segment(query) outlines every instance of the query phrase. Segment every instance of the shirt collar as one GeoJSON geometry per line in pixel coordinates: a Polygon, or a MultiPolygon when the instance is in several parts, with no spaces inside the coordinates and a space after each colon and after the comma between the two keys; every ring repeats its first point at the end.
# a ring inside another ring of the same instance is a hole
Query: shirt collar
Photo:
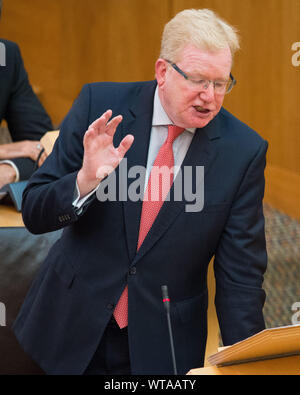
{"type": "MultiPolygon", "coordinates": [[[[154,98],[153,116],[152,119],[152,126],[167,126],[173,123],[168,116],[163,107],[160,100],[158,92],[158,87],[156,87],[154,98]]],[[[189,129],[185,129],[194,135],[196,128],[187,128],[189,129]]]]}

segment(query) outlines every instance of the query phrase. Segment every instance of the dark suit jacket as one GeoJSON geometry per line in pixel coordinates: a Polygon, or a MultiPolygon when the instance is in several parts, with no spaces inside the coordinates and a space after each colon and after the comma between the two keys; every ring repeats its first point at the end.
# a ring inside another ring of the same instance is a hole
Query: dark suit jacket
{"type": "Polygon", "coordinates": [[[205,202],[202,212],[190,213],[185,211],[186,201],[166,201],[141,248],[136,252],[142,201],[114,201],[100,202],[95,198],[90,199],[81,214],[77,213],[72,204],[77,173],[81,166],[83,153],[82,138],[90,123],[110,107],[114,114],[122,114],[124,119],[116,131],[115,145],[129,132],[135,136],[134,144],[126,155],[129,169],[134,165],[146,165],[156,83],[151,81],[134,83],[98,83],[85,86],[62,125],[60,136],[51,155],[33,176],[24,194],[23,217],[26,225],[32,233],[42,233],[64,228],[63,235],[50,252],[26,299],[14,327],[16,335],[23,347],[49,374],[80,374],[85,370],[98,344],[115,306],[126,284],[129,292],[129,346],[133,374],[173,374],[167,323],[161,296],[161,285],[168,285],[171,301],[171,318],[179,373],[186,373],[189,369],[201,366],[204,358],[207,329],[207,266],[215,254],[216,304],[224,344],[231,344],[264,329],[264,321],[262,312],[265,296],[262,286],[263,276],[266,266],[266,256],[262,202],[264,187],[264,172],[267,143],[247,126],[223,109],[205,128],[197,130],[182,166],[205,166],[205,202]]]}
{"type": "MultiPolygon", "coordinates": [[[[11,41],[0,39],[0,43],[4,44],[5,48],[5,66],[0,66],[0,123],[3,118],[7,121],[9,131],[13,141],[32,140],[39,140],[45,132],[53,129],[51,121],[45,110],[37,97],[34,93],[29,82],[18,45],[11,41]]],[[[34,162],[27,158],[18,159],[13,161],[15,162],[20,171],[21,180],[30,176],[34,167],[34,162]]]]}

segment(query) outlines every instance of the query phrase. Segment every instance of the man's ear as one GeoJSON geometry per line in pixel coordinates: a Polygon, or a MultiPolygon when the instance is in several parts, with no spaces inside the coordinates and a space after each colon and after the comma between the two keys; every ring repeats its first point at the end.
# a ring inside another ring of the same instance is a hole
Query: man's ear
{"type": "Polygon", "coordinates": [[[166,76],[167,68],[167,64],[165,60],[160,58],[156,61],[155,68],[155,74],[158,85],[160,88],[164,85],[166,76]]]}

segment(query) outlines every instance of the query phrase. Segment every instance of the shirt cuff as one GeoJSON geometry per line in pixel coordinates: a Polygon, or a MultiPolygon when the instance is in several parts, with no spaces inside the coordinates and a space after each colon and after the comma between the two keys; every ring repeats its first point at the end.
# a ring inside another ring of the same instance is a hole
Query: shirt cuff
{"type": "Polygon", "coordinates": [[[18,169],[17,167],[12,161],[8,160],[2,160],[1,159],[0,164],[8,164],[12,166],[15,171],[16,174],[14,182],[19,182],[20,178],[20,174],[18,169]]]}
{"type": "MultiPolygon", "coordinates": [[[[99,187],[100,183],[99,184],[98,186],[87,195],[80,199],[80,194],[77,182],[76,180],[76,187],[74,193],[74,200],[72,204],[77,210],[81,209],[84,203],[96,192],[99,187]]],[[[80,212],[81,211],[77,212],[80,213],[80,212]]]]}

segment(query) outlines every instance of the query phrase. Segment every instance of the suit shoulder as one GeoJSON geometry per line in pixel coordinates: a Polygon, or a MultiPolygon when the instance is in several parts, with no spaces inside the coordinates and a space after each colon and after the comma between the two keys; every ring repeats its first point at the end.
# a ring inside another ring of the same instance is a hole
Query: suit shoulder
{"type": "Polygon", "coordinates": [[[0,43],[4,44],[5,47],[7,52],[10,53],[15,53],[20,52],[20,50],[18,44],[12,41],[0,38],[0,43]]]}
{"type": "Polygon", "coordinates": [[[246,140],[248,144],[251,142],[256,145],[257,144],[261,144],[265,141],[262,136],[248,125],[236,117],[228,111],[226,109],[222,108],[220,112],[220,118],[225,127],[225,133],[224,138],[234,139],[235,141],[246,140]]]}
{"type": "Polygon", "coordinates": [[[19,48],[18,44],[12,41],[7,40],[3,39],[0,39],[0,44],[2,48],[2,52],[4,48],[5,58],[5,65],[9,67],[3,68],[5,69],[1,71],[7,75],[11,75],[14,73],[15,67],[20,67],[18,66],[23,65],[23,61],[20,48],[19,48]]]}
{"type": "Polygon", "coordinates": [[[119,113],[122,114],[125,109],[130,107],[132,102],[136,100],[139,95],[145,88],[149,91],[148,87],[154,90],[156,83],[155,81],[143,81],[139,82],[96,82],[84,85],[81,92],[81,97],[89,101],[90,113],[92,119],[98,116],[109,108],[115,113],[119,113]]]}
{"type": "Polygon", "coordinates": [[[93,94],[99,94],[103,95],[104,92],[109,91],[110,93],[115,92],[119,94],[131,92],[138,91],[147,85],[152,85],[156,82],[152,81],[140,81],[136,82],[96,82],[84,85],[83,89],[90,89],[92,95],[93,94]]]}

